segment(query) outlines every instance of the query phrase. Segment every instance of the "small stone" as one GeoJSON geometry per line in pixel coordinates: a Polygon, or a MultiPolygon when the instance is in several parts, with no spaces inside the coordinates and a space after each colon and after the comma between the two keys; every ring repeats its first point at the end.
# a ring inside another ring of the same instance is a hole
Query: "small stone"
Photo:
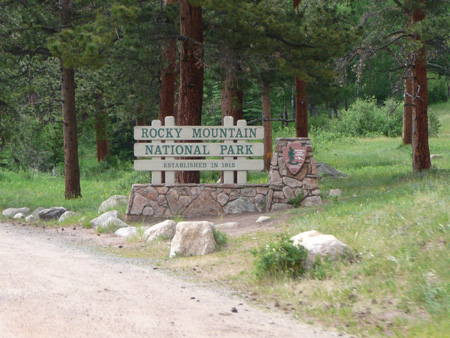
{"type": "Polygon", "coordinates": [[[14,217],[14,219],[20,219],[25,218],[25,215],[22,213],[17,213],[14,217]]]}
{"type": "Polygon", "coordinates": [[[77,215],[78,215],[78,214],[72,211],[67,211],[63,213],[60,217],[58,221],[58,223],[61,223],[67,219],[71,217],[73,217],[77,215]]]}
{"type": "Polygon", "coordinates": [[[98,210],[98,213],[103,213],[109,210],[114,209],[121,206],[126,206],[128,203],[128,197],[123,195],[115,195],[102,202],[98,210]]]}
{"type": "Polygon", "coordinates": [[[283,183],[288,186],[292,188],[295,188],[302,187],[302,182],[296,179],[289,177],[283,177],[283,183]]]}
{"type": "Polygon", "coordinates": [[[338,189],[331,189],[329,192],[329,197],[337,197],[342,195],[342,190],[338,189]]]}
{"type": "Polygon", "coordinates": [[[121,237],[131,237],[137,234],[137,228],[135,227],[130,226],[128,227],[123,227],[119,229],[115,232],[115,235],[121,237]]]}
{"type": "Polygon", "coordinates": [[[235,313],[239,312],[238,311],[236,307],[232,307],[231,312],[235,313]]]}
{"type": "Polygon", "coordinates": [[[154,225],[146,230],[144,233],[144,239],[149,242],[154,240],[158,238],[159,237],[164,237],[168,239],[172,239],[174,237],[176,228],[176,223],[172,220],[166,220],[166,221],[158,223],[159,224],[154,225]]]}
{"type": "Polygon", "coordinates": [[[107,212],[92,220],[91,219],[91,224],[93,228],[96,228],[104,222],[110,217],[115,217],[115,218],[119,217],[119,212],[115,210],[114,210],[107,212]]]}
{"type": "Polygon", "coordinates": [[[21,213],[25,215],[29,214],[30,213],[30,209],[26,207],[22,207],[24,208],[10,208],[3,210],[2,215],[8,217],[14,217],[16,214],[21,213]]]}
{"type": "Polygon", "coordinates": [[[247,212],[257,212],[257,210],[254,204],[249,198],[245,197],[241,197],[229,203],[223,208],[224,213],[229,214],[235,214],[247,212]]]}
{"type": "Polygon", "coordinates": [[[430,156],[430,159],[441,159],[444,157],[438,154],[434,154],[430,156]]]}
{"type": "Polygon", "coordinates": [[[37,219],[33,214],[28,216],[25,218],[26,223],[27,222],[33,222],[37,220],[37,219]]]}
{"type": "Polygon", "coordinates": [[[117,229],[125,227],[126,227],[130,226],[124,222],[116,217],[111,216],[109,217],[97,226],[97,229],[117,229]]]}
{"type": "Polygon", "coordinates": [[[271,217],[269,216],[261,216],[257,219],[256,223],[262,223],[271,219],[271,217]]]}
{"type": "Polygon", "coordinates": [[[312,196],[304,199],[301,203],[302,206],[307,207],[316,205],[320,205],[322,204],[322,200],[320,196],[312,196]]]}

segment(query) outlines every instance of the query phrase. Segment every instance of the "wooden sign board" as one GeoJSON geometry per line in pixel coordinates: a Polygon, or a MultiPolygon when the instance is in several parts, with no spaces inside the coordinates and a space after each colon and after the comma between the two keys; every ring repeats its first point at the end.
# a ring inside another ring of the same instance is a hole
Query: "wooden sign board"
{"type": "Polygon", "coordinates": [[[231,144],[219,143],[174,143],[170,144],[164,143],[159,144],[145,143],[138,143],[134,145],[134,154],[138,157],[173,157],[177,156],[188,157],[200,157],[223,156],[251,157],[256,156],[263,156],[264,151],[264,147],[262,143],[231,144]]]}
{"type": "Polygon", "coordinates": [[[239,170],[246,170],[244,171],[253,170],[264,170],[264,163],[260,160],[241,160],[237,161],[217,160],[134,160],[134,169],[138,171],[146,171],[150,170],[161,171],[216,171],[239,170]]]}
{"type": "Polygon", "coordinates": [[[157,127],[151,126],[139,126],[134,128],[134,138],[137,140],[262,140],[264,137],[264,131],[262,126],[242,126],[244,127],[235,126],[163,126],[157,127]]]}
{"type": "Polygon", "coordinates": [[[173,117],[165,117],[165,126],[161,126],[161,121],[153,120],[150,126],[139,126],[134,128],[134,139],[149,142],[147,143],[136,143],[134,147],[134,156],[152,158],[152,160],[146,160],[140,159],[135,161],[135,170],[152,171],[152,184],[161,184],[162,172],[165,172],[165,182],[172,185],[175,181],[175,171],[223,171],[224,183],[229,184],[234,182],[234,172],[237,172],[237,183],[246,184],[248,170],[263,170],[264,164],[262,159],[254,159],[254,157],[262,157],[264,153],[264,147],[262,143],[247,142],[247,140],[262,140],[264,136],[264,130],[262,126],[247,126],[246,120],[238,120],[234,126],[233,117],[227,116],[224,120],[224,126],[176,126],[173,117]],[[191,159],[195,157],[201,157],[209,159],[191,159]],[[184,142],[182,141],[205,141],[203,142],[184,142]],[[210,159],[215,157],[223,159],[210,159]]]}

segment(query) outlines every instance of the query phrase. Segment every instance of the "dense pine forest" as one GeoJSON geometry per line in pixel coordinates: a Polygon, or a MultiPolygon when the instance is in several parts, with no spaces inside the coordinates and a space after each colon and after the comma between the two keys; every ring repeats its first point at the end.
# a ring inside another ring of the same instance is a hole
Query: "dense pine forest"
{"type": "MultiPolygon", "coordinates": [[[[250,124],[266,125],[266,157],[270,157],[272,131],[294,126],[289,136],[303,137],[327,132],[343,136],[403,136],[403,143],[412,145],[414,172],[430,168],[428,136],[439,132],[439,119],[427,111],[428,104],[447,101],[450,94],[450,25],[448,0],[380,0],[370,1],[348,0],[240,1],[194,0],[139,1],[62,1],[1,0],[0,25],[0,166],[10,170],[36,170],[66,176],[66,198],[81,197],[79,147],[97,152],[97,161],[116,166],[133,159],[133,126],[147,124],[154,119],[175,116],[178,125],[220,125],[224,116],[246,119],[250,124]]],[[[199,182],[199,173],[184,173],[177,176],[179,182],[199,182]]]]}

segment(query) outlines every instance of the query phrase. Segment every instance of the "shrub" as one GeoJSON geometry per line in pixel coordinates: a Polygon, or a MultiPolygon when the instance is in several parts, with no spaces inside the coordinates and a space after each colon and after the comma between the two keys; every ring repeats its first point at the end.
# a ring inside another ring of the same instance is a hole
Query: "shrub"
{"type": "Polygon", "coordinates": [[[271,242],[259,250],[255,250],[252,252],[256,259],[254,263],[255,267],[255,273],[258,278],[262,278],[268,275],[272,276],[285,275],[292,277],[296,277],[304,275],[306,271],[305,264],[306,264],[307,252],[303,247],[298,247],[294,245],[287,235],[282,235],[278,241],[271,242]]]}
{"type": "Polygon", "coordinates": [[[380,108],[374,98],[359,99],[349,107],[347,111],[342,112],[340,119],[335,121],[334,124],[337,131],[343,134],[353,136],[377,136],[381,135],[390,136],[396,136],[401,135],[402,129],[402,116],[403,106],[401,102],[397,102],[392,99],[388,99],[380,108]]]}
{"type": "Polygon", "coordinates": [[[215,238],[216,245],[218,250],[220,250],[227,244],[228,240],[227,234],[224,232],[217,230],[214,228],[213,227],[214,240],[215,238]]]}

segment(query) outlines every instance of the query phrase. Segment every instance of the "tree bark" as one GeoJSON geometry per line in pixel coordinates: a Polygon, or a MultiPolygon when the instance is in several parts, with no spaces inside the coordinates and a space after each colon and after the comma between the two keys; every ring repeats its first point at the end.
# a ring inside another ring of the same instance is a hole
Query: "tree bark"
{"type": "Polygon", "coordinates": [[[262,113],[264,132],[264,170],[268,171],[270,169],[270,165],[272,158],[273,145],[272,144],[272,124],[270,120],[271,118],[271,112],[270,89],[270,84],[266,82],[263,82],[262,87],[262,113]]]}
{"type": "MultiPolygon", "coordinates": [[[[64,151],[65,167],[65,198],[69,199],[81,197],[80,174],[78,154],[77,123],[75,105],[75,81],[74,76],[75,72],[73,67],[66,68],[61,59],[62,92],[63,124],[64,151]]],[[[61,29],[66,29],[71,28],[71,9],[69,0],[62,0],[61,19],[61,29]]]]}
{"type": "Polygon", "coordinates": [[[223,87],[221,95],[221,101],[222,121],[225,116],[233,116],[235,125],[238,120],[243,118],[243,90],[239,86],[236,77],[232,76],[227,76],[223,82],[223,87]]]}
{"type": "MultiPolygon", "coordinates": [[[[191,5],[188,0],[180,0],[180,29],[181,35],[187,38],[181,43],[180,60],[180,86],[178,112],[178,125],[201,125],[201,121],[203,97],[203,83],[204,77],[203,54],[203,40],[202,11],[201,7],[191,5]]],[[[176,178],[178,183],[200,183],[200,171],[193,171],[191,172],[177,172],[176,178]]]]}
{"type": "Polygon", "coordinates": [[[412,126],[413,104],[413,84],[412,71],[410,70],[406,72],[405,85],[404,102],[403,121],[403,125],[402,140],[404,144],[412,144],[412,126]]]}
{"type": "Polygon", "coordinates": [[[97,151],[97,158],[98,162],[102,161],[109,153],[109,142],[107,132],[107,113],[104,109],[102,103],[103,91],[100,91],[93,96],[96,102],[95,107],[96,111],[95,112],[95,123],[96,141],[97,151]]]}
{"type": "Polygon", "coordinates": [[[174,116],[175,110],[175,93],[176,71],[176,61],[177,47],[175,39],[170,39],[163,45],[163,51],[162,55],[163,61],[167,66],[161,70],[161,86],[160,90],[159,113],[159,118],[163,126],[165,117],[170,116],[174,116]]]}
{"type": "Polygon", "coordinates": [[[305,81],[295,78],[295,91],[296,113],[295,123],[296,125],[296,137],[308,137],[308,124],[307,101],[307,94],[306,89],[307,85],[305,81]]]}
{"type": "MultiPolygon", "coordinates": [[[[413,63],[413,69],[414,85],[413,91],[414,95],[413,102],[413,124],[412,146],[413,158],[413,169],[415,172],[425,170],[431,168],[431,164],[428,139],[427,103],[427,78],[426,55],[426,49],[424,44],[414,56],[413,63]]],[[[425,12],[422,8],[414,11],[413,16],[413,22],[416,23],[425,19],[425,12]]],[[[418,34],[414,37],[419,43],[421,38],[418,34]]],[[[424,4],[424,0],[420,0],[420,3],[424,4]]]]}

